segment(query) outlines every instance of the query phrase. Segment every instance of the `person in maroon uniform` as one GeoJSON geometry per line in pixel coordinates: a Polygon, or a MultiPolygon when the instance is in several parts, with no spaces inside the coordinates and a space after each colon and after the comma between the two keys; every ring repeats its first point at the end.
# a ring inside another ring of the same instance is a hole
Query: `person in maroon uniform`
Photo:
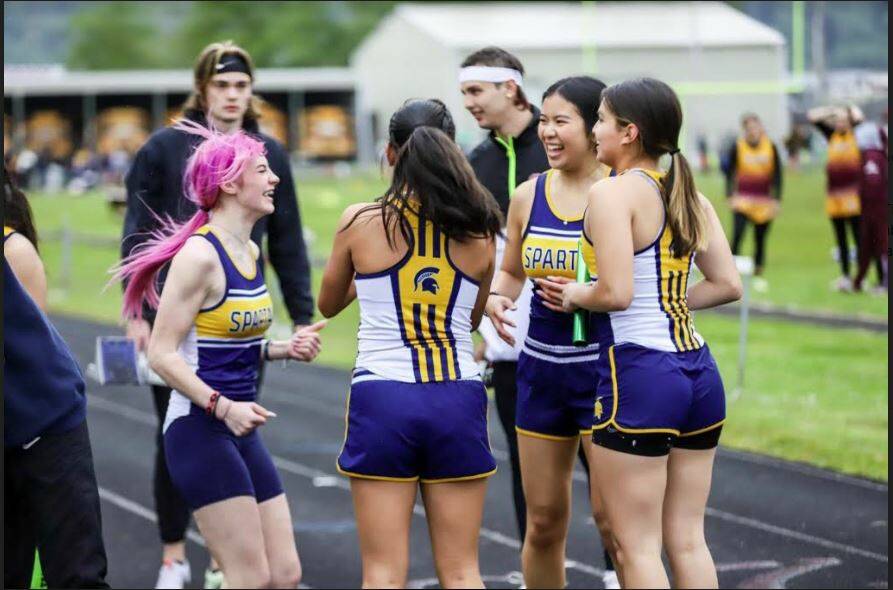
{"type": "Polygon", "coordinates": [[[885,131],[876,123],[868,121],[857,126],[855,130],[856,141],[860,151],[862,164],[859,191],[862,213],[862,223],[858,253],[858,269],[854,282],[854,290],[860,292],[873,260],[878,274],[878,285],[871,291],[877,294],[886,294],[888,285],[888,268],[887,252],[888,248],[887,215],[888,173],[888,140],[885,131]]]}

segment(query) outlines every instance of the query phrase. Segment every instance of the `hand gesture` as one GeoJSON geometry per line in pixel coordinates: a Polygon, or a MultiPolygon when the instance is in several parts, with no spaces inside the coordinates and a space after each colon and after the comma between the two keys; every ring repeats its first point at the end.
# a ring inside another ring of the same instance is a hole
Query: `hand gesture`
{"type": "Polygon", "coordinates": [[[565,277],[551,276],[545,279],[535,279],[535,283],[539,288],[538,293],[547,308],[557,312],[568,313],[575,311],[579,307],[571,301],[573,291],[580,286],[577,282],[572,279],[565,277]]]}
{"type": "Polygon", "coordinates": [[[488,298],[485,307],[485,313],[490,319],[500,338],[511,346],[515,346],[515,337],[507,330],[506,326],[516,327],[515,323],[507,317],[506,312],[509,310],[514,310],[518,308],[510,298],[496,294],[491,294],[488,298]]]}
{"type": "Polygon", "coordinates": [[[268,417],[275,417],[276,414],[267,410],[255,402],[240,402],[228,400],[228,405],[218,404],[215,414],[221,416],[226,426],[237,436],[243,436],[250,433],[259,426],[265,424],[268,417]]]}
{"type": "Polygon", "coordinates": [[[301,361],[310,362],[317,357],[321,349],[321,342],[319,332],[327,325],[327,320],[322,320],[314,324],[296,329],[288,343],[287,354],[287,358],[301,361]]]}

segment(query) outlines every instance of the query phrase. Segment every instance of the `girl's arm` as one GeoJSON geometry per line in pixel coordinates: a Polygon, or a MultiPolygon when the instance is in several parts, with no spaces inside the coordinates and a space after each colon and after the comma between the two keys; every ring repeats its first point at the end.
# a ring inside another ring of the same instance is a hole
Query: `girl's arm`
{"type": "Polygon", "coordinates": [[[506,242],[501,267],[495,274],[489,292],[494,294],[487,298],[484,312],[490,319],[499,336],[514,347],[514,338],[504,325],[515,327],[514,323],[505,316],[506,310],[515,309],[514,301],[520,296],[526,278],[521,259],[521,247],[524,232],[531,210],[535,187],[535,180],[529,180],[518,186],[512,196],[509,207],[506,229],[506,242]]]}
{"type": "Polygon", "coordinates": [[[633,259],[634,253],[632,229],[633,212],[630,204],[631,200],[625,194],[629,189],[629,180],[619,177],[598,182],[590,189],[585,223],[587,235],[592,236],[598,273],[596,281],[586,285],[551,277],[546,280],[540,279],[536,281],[542,290],[546,306],[556,311],[571,311],[581,308],[599,312],[619,311],[628,308],[633,298],[633,259]]]}
{"type": "Polygon", "coordinates": [[[353,282],[355,271],[351,255],[351,240],[352,234],[356,227],[362,220],[354,220],[353,224],[347,229],[348,224],[362,208],[368,206],[368,203],[358,203],[350,206],[343,212],[336,231],[333,247],[325,268],[317,304],[320,311],[324,317],[330,318],[338,314],[356,298],[356,288],[353,282]]]}
{"type": "Polygon", "coordinates": [[[7,238],[4,243],[4,255],[11,269],[25,290],[31,297],[42,311],[46,313],[47,283],[43,264],[34,245],[23,235],[19,233],[14,233],[7,238]]]}
{"type": "Polygon", "coordinates": [[[480,282],[476,301],[472,311],[471,320],[472,325],[471,329],[476,330],[479,325],[485,309],[488,299],[495,268],[495,239],[487,240],[485,253],[488,263],[485,273],[480,282]]]}
{"type": "Polygon", "coordinates": [[[688,307],[692,310],[709,308],[740,299],[742,292],[742,283],[720,221],[712,205],[703,195],[698,195],[707,215],[708,243],[706,249],[697,253],[694,259],[696,265],[704,275],[704,279],[689,288],[687,294],[688,307]]]}

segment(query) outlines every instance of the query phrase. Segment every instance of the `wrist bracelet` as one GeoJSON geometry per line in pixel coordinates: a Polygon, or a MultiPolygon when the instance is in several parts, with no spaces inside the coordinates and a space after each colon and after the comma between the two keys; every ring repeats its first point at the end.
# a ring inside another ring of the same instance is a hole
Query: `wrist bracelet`
{"type": "Polygon", "coordinates": [[[262,344],[262,358],[266,361],[272,360],[269,355],[269,351],[270,341],[269,339],[265,339],[262,344]]]}
{"type": "Polygon", "coordinates": [[[220,393],[216,391],[213,391],[209,399],[208,403],[206,407],[206,414],[210,416],[214,416],[215,410],[220,397],[220,393]]]}
{"type": "Polygon", "coordinates": [[[495,291],[490,291],[489,294],[489,296],[502,296],[499,292],[495,291]]]}

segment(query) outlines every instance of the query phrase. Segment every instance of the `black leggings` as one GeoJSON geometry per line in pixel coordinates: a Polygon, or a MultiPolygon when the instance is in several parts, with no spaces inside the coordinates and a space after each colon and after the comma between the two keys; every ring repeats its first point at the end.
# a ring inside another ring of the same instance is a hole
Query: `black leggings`
{"type": "MultiPolygon", "coordinates": [[[[493,373],[492,382],[497,412],[507,440],[511,469],[513,499],[517,526],[522,544],[526,534],[526,504],[523,491],[517,437],[515,427],[517,392],[516,376],[517,370],[517,362],[507,361],[498,361],[493,363],[493,373]]],[[[587,475],[587,485],[590,486],[589,467],[582,444],[577,452],[587,475]]],[[[606,569],[613,570],[614,566],[606,550],[604,554],[606,569]]]]}
{"type": "Polygon", "coordinates": [[[853,216],[844,218],[832,218],[831,220],[836,238],[842,275],[848,277],[850,274],[850,260],[849,247],[846,232],[846,225],[849,224],[855,248],[858,248],[860,237],[860,216],[853,216]]]}
{"type": "MultiPolygon", "coordinates": [[[[755,238],[755,253],[754,260],[758,275],[762,269],[765,261],[765,243],[771,221],[763,224],[754,224],[755,238]]],[[[733,237],[731,246],[732,254],[737,256],[740,250],[740,246],[747,226],[750,221],[744,214],[735,211],[733,221],[733,237]]]]}

